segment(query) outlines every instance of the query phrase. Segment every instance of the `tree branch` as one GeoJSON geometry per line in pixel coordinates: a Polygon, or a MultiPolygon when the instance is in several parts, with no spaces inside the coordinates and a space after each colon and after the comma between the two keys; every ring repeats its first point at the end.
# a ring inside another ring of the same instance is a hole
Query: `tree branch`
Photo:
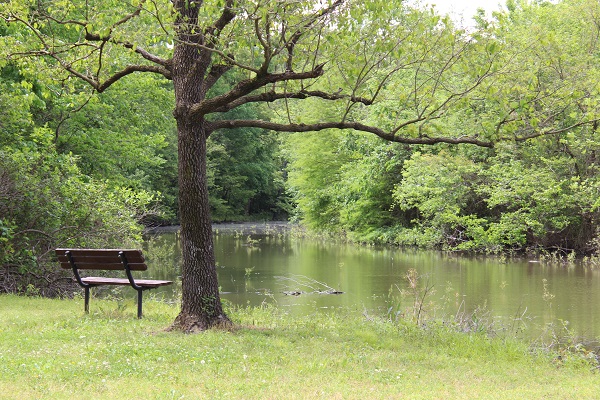
{"type": "Polygon", "coordinates": [[[492,148],[495,142],[479,140],[477,137],[463,136],[455,138],[445,137],[410,137],[398,136],[393,133],[387,132],[381,129],[356,122],[327,122],[311,124],[281,124],[267,121],[253,120],[227,120],[225,121],[214,121],[209,123],[209,131],[213,131],[219,129],[252,128],[258,128],[282,132],[303,132],[320,131],[328,129],[352,129],[358,131],[374,134],[385,140],[393,142],[408,144],[425,144],[429,145],[441,143],[456,144],[473,144],[478,146],[492,148]]]}
{"type": "Polygon", "coordinates": [[[234,0],[227,0],[224,5],[223,10],[220,17],[213,25],[205,30],[205,34],[210,36],[214,38],[218,38],[222,30],[234,19],[236,15],[233,9],[234,4],[234,0]]]}
{"type": "Polygon", "coordinates": [[[36,56],[45,56],[53,58],[60,64],[63,69],[72,75],[84,81],[94,88],[97,92],[102,92],[120,79],[135,72],[151,72],[160,74],[166,77],[170,77],[170,71],[160,66],[146,65],[130,65],[112,75],[102,83],[96,78],[82,73],[73,68],[72,65],[56,55],[46,50],[36,52],[36,56]]]}
{"type": "Polygon", "coordinates": [[[525,135],[516,137],[511,139],[517,142],[521,142],[543,136],[556,135],[563,133],[582,126],[590,124],[594,124],[600,122],[600,119],[594,119],[592,120],[584,121],[561,128],[557,129],[542,130],[525,135]]]}
{"type": "Polygon", "coordinates": [[[289,72],[293,70],[293,55],[296,45],[301,38],[307,30],[313,26],[318,20],[332,13],[339,7],[343,4],[345,0],[335,0],[331,5],[326,8],[322,9],[317,13],[312,16],[311,18],[292,34],[289,40],[285,40],[285,44],[284,45],[287,50],[288,54],[288,58],[286,61],[286,68],[289,72]]]}
{"type": "MultiPolygon", "coordinates": [[[[205,29],[204,34],[208,39],[207,49],[215,49],[217,42],[223,29],[237,16],[233,10],[234,0],[227,0],[224,5],[220,17],[209,27],[205,29]]],[[[228,54],[223,63],[213,64],[202,83],[200,90],[203,96],[207,93],[214,84],[228,71],[233,67],[232,61],[234,57],[228,54]]],[[[205,51],[198,64],[205,73],[211,62],[213,51],[205,51]]],[[[195,44],[202,46],[200,42],[195,44]]]]}
{"type": "Polygon", "coordinates": [[[98,92],[102,92],[120,79],[126,76],[136,72],[148,72],[157,73],[162,75],[170,79],[170,73],[171,72],[160,66],[144,65],[130,65],[112,75],[102,83],[98,83],[97,87],[95,87],[98,92]]]}
{"type": "MultiPolygon", "coordinates": [[[[281,132],[313,132],[329,129],[340,129],[344,130],[351,129],[357,131],[374,134],[379,137],[387,141],[406,144],[419,145],[430,145],[442,143],[451,144],[472,144],[480,147],[493,148],[498,141],[507,141],[522,142],[544,136],[557,135],[588,124],[598,124],[600,119],[594,119],[592,120],[584,121],[561,128],[557,129],[542,130],[522,136],[518,136],[499,138],[494,141],[490,140],[481,140],[476,136],[442,137],[431,137],[427,136],[409,137],[397,135],[399,128],[396,128],[389,132],[379,128],[355,122],[326,122],[310,124],[282,124],[268,121],[254,120],[233,120],[213,121],[209,123],[209,132],[219,129],[252,128],[257,128],[281,132]]],[[[423,121],[425,119],[415,119],[405,122],[400,126],[404,127],[423,121]]]]}
{"type": "MultiPolygon", "coordinates": [[[[147,60],[160,65],[170,70],[171,66],[171,59],[164,59],[153,54],[147,51],[140,47],[128,42],[123,42],[115,40],[109,36],[110,37],[102,37],[98,34],[86,32],[85,39],[91,42],[109,42],[123,47],[132,50],[147,60]]],[[[170,71],[168,76],[164,76],[170,79],[170,71]]]]}
{"type": "Polygon", "coordinates": [[[373,101],[369,99],[336,93],[328,93],[321,91],[316,91],[300,90],[299,92],[291,93],[280,93],[274,90],[258,94],[244,96],[225,105],[214,110],[214,112],[227,112],[240,106],[248,103],[265,102],[272,102],[283,99],[306,99],[310,97],[320,98],[324,100],[334,101],[339,100],[348,100],[354,103],[361,103],[365,105],[372,105],[373,101]]]}
{"type": "Polygon", "coordinates": [[[242,81],[227,93],[205,100],[192,106],[190,110],[191,115],[196,117],[214,112],[218,109],[238,99],[251,93],[256,90],[269,84],[286,81],[313,79],[323,75],[323,65],[317,65],[313,70],[296,73],[288,71],[282,73],[257,75],[256,77],[242,81]]]}
{"type": "Polygon", "coordinates": [[[209,72],[206,77],[202,83],[201,88],[201,93],[206,94],[212,87],[227,71],[231,70],[233,66],[229,64],[213,64],[211,67],[209,72]]]}
{"type": "Polygon", "coordinates": [[[233,66],[239,67],[241,69],[249,71],[259,75],[260,70],[251,66],[242,64],[238,62],[231,56],[222,51],[209,46],[181,39],[182,38],[175,38],[174,40],[179,44],[187,46],[194,47],[200,50],[219,55],[224,62],[233,66]]]}

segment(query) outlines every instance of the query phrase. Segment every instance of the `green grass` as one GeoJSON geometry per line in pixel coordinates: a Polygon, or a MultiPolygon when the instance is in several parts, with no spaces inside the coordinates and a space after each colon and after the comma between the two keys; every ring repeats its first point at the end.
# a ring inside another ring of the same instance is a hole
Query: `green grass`
{"type": "Polygon", "coordinates": [[[550,352],[534,352],[526,343],[457,333],[439,326],[421,330],[407,323],[393,323],[368,319],[352,311],[336,316],[320,313],[304,317],[292,317],[275,308],[230,310],[230,316],[241,328],[234,331],[211,331],[194,335],[163,332],[177,314],[177,307],[155,301],[145,300],[145,319],[135,319],[135,305],[92,299],[92,315],[82,314],[82,300],[56,300],[0,295],[0,399],[76,399],[80,398],[187,399],[492,399],[573,399],[598,398],[600,375],[594,366],[578,355],[558,357],[550,352]]]}

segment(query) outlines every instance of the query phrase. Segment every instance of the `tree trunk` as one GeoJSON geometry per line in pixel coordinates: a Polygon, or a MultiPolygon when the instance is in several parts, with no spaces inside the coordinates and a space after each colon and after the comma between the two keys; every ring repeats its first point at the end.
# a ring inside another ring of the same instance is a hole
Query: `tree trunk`
{"type": "Polygon", "coordinates": [[[190,332],[205,330],[217,325],[229,325],[230,321],[223,312],[219,293],[213,244],[206,169],[206,141],[208,136],[203,118],[191,118],[189,109],[192,105],[201,101],[203,94],[198,90],[203,80],[202,66],[198,64],[201,58],[198,49],[179,44],[174,51],[174,60],[173,80],[175,91],[176,108],[174,114],[177,121],[178,135],[178,160],[179,202],[181,229],[182,267],[182,304],[180,313],[170,328],[190,332]]]}
{"type": "Polygon", "coordinates": [[[182,269],[182,303],[180,313],[171,328],[191,332],[205,330],[216,325],[229,325],[230,322],[223,312],[219,293],[214,252],[206,175],[206,137],[202,125],[188,124],[178,126],[179,144],[179,200],[181,227],[182,269]]]}

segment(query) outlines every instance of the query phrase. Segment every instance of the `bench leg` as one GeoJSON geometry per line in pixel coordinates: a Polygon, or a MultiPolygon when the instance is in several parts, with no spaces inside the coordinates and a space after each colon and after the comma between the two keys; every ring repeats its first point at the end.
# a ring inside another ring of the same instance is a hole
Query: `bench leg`
{"type": "Polygon", "coordinates": [[[85,295],[84,300],[84,310],[86,314],[89,314],[89,306],[90,292],[90,288],[91,287],[87,286],[85,287],[84,288],[85,295]]]}
{"type": "Polygon", "coordinates": [[[137,302],[138,310],[138,319],[141,319],[142,317],[142,298],[143,290],[138,290],[138,298],[137,302]]]}

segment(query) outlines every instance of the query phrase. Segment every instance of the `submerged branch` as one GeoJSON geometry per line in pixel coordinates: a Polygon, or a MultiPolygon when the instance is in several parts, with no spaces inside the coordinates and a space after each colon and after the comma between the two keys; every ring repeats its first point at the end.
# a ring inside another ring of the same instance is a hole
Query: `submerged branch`
{"type": "Polygon", "coordinates": [[[306,293],[323,294],[342,294],[344,293],[324,283],[303,275],[291,275],[291,277],[283,276],[274,276],[279,281],[291,282],[294,286],[292,287],[286,284],[282,284],[286,290],[282,291],[285,295],[298,295],[306,293]]]}

